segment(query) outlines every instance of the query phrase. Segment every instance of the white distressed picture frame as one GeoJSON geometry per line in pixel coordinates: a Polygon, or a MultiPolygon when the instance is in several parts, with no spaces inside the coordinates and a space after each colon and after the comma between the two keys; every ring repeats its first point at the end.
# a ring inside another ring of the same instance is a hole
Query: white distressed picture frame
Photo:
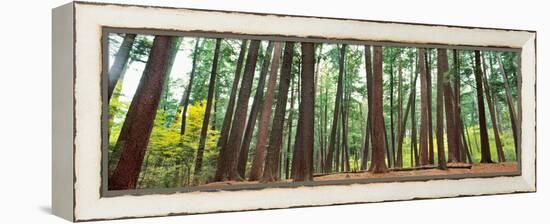
{"type": "Polygon", "coordinates": [[[52,202],[54,214],[72,221],[158,216],[266,209],[404,200],[528,192],[536,192],[536,32],[530,31],[398,23],[299,16],[274,15],[172,8],[74,2],[53,10],[53,172],[52,202]],[[453,179],[341,185],[309,186],[252,190],[201,192],[184,192],[169,194],[126,195],[107,197],[102,196],[102,132],[102,106],[101,86],[102,62],[102,30],[106,27],[111,27],[190,32],[211,32],[250,35],[294,37],[298,38],[319,37],[330,39],[397,43],[404,44],[449,45],[471,47],[501,47],[521,49],[521,95],[520,99],[521,141],[521,175],[501,177],[453,179]]]}

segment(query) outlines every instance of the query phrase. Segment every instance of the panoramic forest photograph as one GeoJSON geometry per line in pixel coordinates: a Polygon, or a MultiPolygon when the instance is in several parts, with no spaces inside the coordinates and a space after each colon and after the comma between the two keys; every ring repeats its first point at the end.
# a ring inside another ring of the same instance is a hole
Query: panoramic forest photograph
{"type": "Polygon", "coordinates": [[[175,36],[107,32],[104,45],[104,89],[106,152],[105,170],[108,190],[150,189],[283,183],[378,179],[385,178],[422,177],[513,173],[518,171],[521,119],[519,57],[518,51],[507,49],[448,46],[427,46],[392,43],[366,43],[316,39],[277,40],[277,38],[249,39],[245,36],[225,38],[194,34],[175,36]]]}

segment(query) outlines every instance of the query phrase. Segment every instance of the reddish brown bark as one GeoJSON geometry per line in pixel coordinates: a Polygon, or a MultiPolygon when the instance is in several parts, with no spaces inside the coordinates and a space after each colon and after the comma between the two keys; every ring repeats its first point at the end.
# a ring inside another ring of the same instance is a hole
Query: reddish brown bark
{"type": "MultiPolygon", "coordinates": [[[[411,149],[414,160],[414,166],[419,166],[420,162],[419,163],[418,142],[417,136],[418,132],[417,130],[416,107],[416,103],[417,93],[416,88],[417,82],[417,78],[415,78],[413,83],[412,81],[411,86],[412,86],[411,90],[413,95],[412,98],[411,122],[411,149]]],[[[413,69],[414,69],[415,76],[419,76],[419,58],[420,54],[417,54],[413,69]]]]}
{"type": "Polygon", "coordinates": [[[428,102],[427,107],[428,119],[428,136],[429,154],[428,156],[429,164],[434,164],[434,139],[433,135],[432,106],[432,88],[431,65],[431,49],[426,49],[425,56],[426,69],[427,91],[428,102]]]}
{"type": "Polygon", "coordinates": [[[217,162],[217,167],[214,179],[216,181],[220,181],[224,172],[223,170],[225,167],[224,163],[227,156],[225,144],[227,143],[227,138],[228,138],[232,122],[233,115],[237,92],[242,70],[242,68],[248,44],[248,40],[242,40],[234,77],[233,81],[230,95],[220,134],[217,144],[217,148],[220,150],[219,155],[217,162]]]}
{"type": "Polygon", "coordinates": [[[314,134],[314,116],[315,100],[314,77],[314,44],[312,43],[303,42],[301,45],[302,59],[301,84],[301,98],[299,110],[299,127],[297,131],[300,138],[296,139],[297,150],[295,156],[297,161],[296,164],[296,172],[293,178],[294,181],[309,181],[313,180],[313,156],[314,134]]]}
{"type": "Polygon", "coordinates": [[[447,133],[449,147],[448,148],[449,154],[459,151],[457,146],[458,140],[455,133],[453,136],[449,131],[449,127],[452,126],[451,132],[456,132],[454,110],[453,104],[452,103],[454,99],[451,94],[452,90],[449,83],[446,79],[447,73],[449,69],[448,63],[447,50],[445,49],[437,49],[437,94],[436,98],[437,103],[436,108],[436,133],[437,143],[438,165],[439,169],[447,169],[444,146],[444,141],[443,137],[444,133],[443,120],[443,100],[448,108],[446,111],[447,123],[448,130],[447,133]],[[447,97],[444,98],[444,88],[447,97]]]}
{"type": "Polygon", "coordinates": [[[228,166],[224,169],[225,175],[222,175],[230,180],[242,180],[242,178],[239,174],[237,168],[240,147],[242,142],[243,132],[245,127],[246,117],[248,109],[248,104],[250,96],[256,64],[260,42],[259,40],[252,40],[249,49],[242,81],[235,110],[230,134],[226,145],[227,155],[225,163],[228,166]]]}
{"type": "Polygon", "coordinates": [[[156,36],[154,40],[147,64],[147,72],[141,77],[139,86],[134,96],[123,125],[117,144],[121,145],[122,149],[121,157],[116,167],[108,181],[109,190],[117,190],[132,189],[136,188],[139,175],[156,114],[156,110],[159,104],[161,94],[169,55],[169,50],[171,47],[171,38],[167,36],[156,36]]]}
{"type": "Polygon", "coordinates": [[[246,127],[240,150],[237,168],[239,175],[244,178],[245,176],[246,167],[250,145],[252,137],[258,116],[259,109],[261,105],[263,98],[266,76],[267,75],[273,49],[273,43],[274,42],[270,41],[267,47],[266,51],[264,55],[259,79],[256,87],[256,91],[248,119],[248,122],[246,122],[246,127]]]}
{"type": "Polygon", "coordinates": [[[255,150],[255,154],[253,160],[249,180],[258,180],[262,174],[264,161],[265,157],[265,150],[267,146],[267,138],[269,127],[269,122],[271,114],[273,101],[273,97],[277,79],[278,70],[282,47],[280,42],[276,42],[274,45],[274,52],[270,70],[270,76],[268,82],[265,99],[264,99],[260,122],[258,129],[258,135],[255,150]]]}
{"type": "Polygon", "coordinates": [[[371,164],[370,169],[373,173],[382,173],[387,172],[387,167],[385,161],[384,151],[385,137],[384,131],[383,105],[382,101],[383,95],[383,79],[382,75],[383,71],[382,68],[383,58],[382,51],[382,47],[378,46],[374,47],[373,68],[373,83],[372,100],[373,98],[372,107],[372,121],[373,127],[372,136],[372,143],[373,147],[372,152],[372,160],[371,164]]]}
{"type": "Polygon", "coordinates": [[[429,164],[429,126],[428,105],[429,101],[428,92],[428,87],[429,89],[427,78],[428,75],[426,70],[425,53],[425,49],[421,48],[419,50],[419,65],[420,79],[421,97],[421,101],[420,118],[421,122],[420,131],[420,165],[424,166],[429,164]]]}
{"type": "MultiPolygon", "coordinates": [[[[264,182],[269,182],[278,180],[279,168],[277,158],[280,153],[283,139],[284,118],[286,110],[288,91],[290,82],[294,44],[293,42],[286,42],[285,45],[283,60],[280,72],[280,76],[277,101],[273,120],[271,133],[269,141],[262,180],[264,182]]],[[[287,178],[289,173],[288,167],[286,168],[287,178]]],[[[287,156],[287,167],[289,163],[287,156]]]]}
{"type": "Polygon", "coordinates": [[[372,79],[372,65],[371,46],[365,44],[364,48],[365,56],[366,82],[367,86],[367,97],[368,103],[367,101],[368,106],[366,126],[363,153],[361,168],[362,170],[367,169],[367,163],[369,159],[369,151],[370,139],[372,135],[372,130],[371,126],[372,118],[372,110],[371,112],[372,104],[372,88],[373,90],[372,84],[373,80],[372,79]]]}

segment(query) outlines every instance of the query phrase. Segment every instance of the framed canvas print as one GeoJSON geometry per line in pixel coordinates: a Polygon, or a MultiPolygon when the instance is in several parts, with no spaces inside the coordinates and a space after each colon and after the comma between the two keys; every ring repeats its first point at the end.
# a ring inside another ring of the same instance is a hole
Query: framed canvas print
{"type": "Polygon", "coordinates": [[[329,205],[528,192],[536,191],[536,94],[536,31],[404,23],[316,17],[235,12],[147,6],[74,2],[53,9],[53,213],[72,221],[81,221],[329,205]]]}

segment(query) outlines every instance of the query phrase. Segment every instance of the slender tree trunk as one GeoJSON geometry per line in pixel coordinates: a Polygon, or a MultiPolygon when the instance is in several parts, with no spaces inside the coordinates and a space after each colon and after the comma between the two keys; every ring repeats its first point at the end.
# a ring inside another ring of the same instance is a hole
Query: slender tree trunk
{"type": "Polygon", "coordinates": [[[134,189],[136,186],[147,146],[152,129],[163,86],[164,77],[166,73],[166,65],[168,61],[169,53],[171,46],[171,38],[167,36],[156,36],[154,40],[147,64],[147,71],[142,77],[139,85],[134,96],[125,120],[118,140],[122,148],[121,158],[118,162],[117,166],[108,180],[109,190],[113,190],[134,189]]]}
{"type": "Polygon", "coordinates": [[[350,90],[346,90],[349,92],[345,95],[348,95],[345,100],[345,103],[342,104],[342,116],[343,146],[343,153],[344,161],[343,165],[344,167],[343,171],[349,171],[350,169],[349,156],[349,137],[348,132],[349,128],[348,125],[348,121],[349,115],[347,111],[349,111],[350,110],[349,105],[349,98],[350,90]]]}
{"type": "Polygon", "coordinates": [[[495,109],[492,98],[492,96],[488,80],[487,79],[487,70],[484,57],[481,54],[481,62],[483,67],[483,71],[482,75],[483,85],[487,102],[488,107],[489,109],[491,122],[492,124],[492,128],[494,136],[498,159],[499,162],[504,162],[506,161],[502,145],[498,128],[498,126],[495,109]]]}
{"type": "MultiPolygon", "coordinates": [[[[447,59],[446,50],[444,49],[437,49],[437,84],[436,107],[436,132],[437,148],[438,156],[442,151],[444,154],[444,142],[443,107],[443,95],[444,77],[448,69],[447,59]]],[[[448,152],[450,160],[455,160],[455,152],[448,148],[448,152]]],[[[439,161],[440,169],[445,169],[447,165],[443,162],[439,161]]],[[[450,116],[448,112],[446,118],[450,116]]]]}
{"type": "Polygon", "coordinates": [[[345,55],[347,45],[343,44],[340,50],[339,67],[339,71],[335,103],[334,112],[331,131],[329,143],[328,150],[327,158],[325,162],[326,166],[325,172],[328,173],[332,172],[333,156],[334,151],[336,144],[336,135],[338,123],[338,118],[340,115],[340,101],[342,96],[343,80],[344,73],[345,55]]]}
{"type": "Polygon", "coordinates": [[[373,69],[373,86],[372,97],[373,101],[371,111],[372,109],[372,117],[373,130],[378,130],[372,132],[372,142],[373,146],[372,155],[372,162],[369,170],[375,173],[382,173],[387,172],[387,168],[385,163],[384,150],[384,132],[380,131],[386,129],[384,128],[383,105],[382,101],[383,95],[383,81],[382,75],[383,71],[382,66],[383,62],[382,47],[378,46],[374,46],[373,69]]]}
{"type": "Polygon", "coordinates": [[[429,154],[428,156],[429,164],[434,164],[434,144],[433,139],[434,141],[433,135],[432,102],[432,96],[431,65],[431,50],[426,50],[425,54],[426,60],[425,59],[426,67],[426,75],[427,85],[428,107],[428,135],[429,154]]]}
{"type": "Polygon", "coordinates": [[[116,85],[121,76],[124,71],[130,57],[130,52],[136,36],[136,34],[125,34],[123,41],[116,54],[113,63],[108,72],[108,100],[110,100],[116,85]]]}
{"type": "Polygon", "coordinates": [[[259,79],[256,87],[256,91],[251,109],[249,115],[248,122],[246,123],[246,127],[240,150],[238,163],[237,168],[239,175],[244,178],[245,176],[246,166],[248,158],[248,154],[252,137],[258,116],[259,109],[262,105],[264,90],[265,82],[269,67],[271,59],[273,48],[273,43],[274,42],[270,41],[264,55],[259,79]]]}
{"type": "MultiPolygon", "coordinates": [[[[411,121],[411,149],[413,153],[412,157],[414,157],[414,162],[415,166],[419,166],[419,155],[418,151],[417,132],[416,107],[416,97],[417,93],[416,89],[417,81],[416,83],[417,78],[416,77],[413,83],[411,83],[411,90],[413,95],[412,100],[411,121]]],[[[421,54],[417,54],[417,56],[414,65],[415,63],[414,70],[415,76],[418,77],[419,75],[419,55],[421,54]]]]}
{"type": "Polygon", "coordinates": [[[447,129],[447,135],[449,158],[452,153],[456,153],[458,150],[458,138],[456,135],[455,109],[453,106],[454,97],[452,95],[452,90],[449,82],[446,77],[449,69],[447,53],[447,49],[437,49],[437,90],[436,127],[438,162],[438,167],[441,169],[447,169],[444,147],[444,141],[443,136],[444,132],[443,121],[443,102],[445,102],[445,107],[447,122],[446,121],[447,129]]]}
{"type": "Polygon", "coordinates": [[[420,134],[420,165],[424,166],[429,164],[429,117],[428,113],[429,107],[429,93],[428,95],[429,84],[427,78],[428,74],[426,70],[425,53],[425,49],[421,48],[419,50],[419,61],[421,97],[421,104],[420,117],[421,121],[420,134]]]}
{"type": "MultiPolygon", "coordinates": [[[[317,160],[318,164],[318,168],[317,172],[324,172],[324,161],[325,139],[324,126],[327,125],[322,122],[324,121],[323,116],[323,109],[321,100],[316,100],[316,106],[321,110],[318,110],[316,116],[316,120],[318,120],[318,127],[320,127],[315,130],[318,130],[318,140],[319,146],[317,152],[318,157],[317,160]]],[[[323,44],[318,44],[318,53],[316,54],[315,75],[315,81],[314,85],[315,89],[315,96],[318,98],[322,98],[322,89],[318,90],[320,73],[320,63],[322,58],[323,44]]]]}
{"type": "Polygon", "coordinates": [[[282,47],[280,42],[276,42],[274,45],[274,52],[270,70],[270,75],[267,87],[266,97],[263,103],[263,107],[260,120],[254,158],[253,159],[252,166],[250,174],[250,180],[258,180],[262,174],[265,156],[265,150],[267,146],[267,138],[269,126],[269,122],[271,114],[273,101],[273,97],[277,79],[278,70],[282,47]]]}
{"type": "MultiPolygon", "coordinates": [[[[297,79],[296,92],[296,96],[295,94],[297,105],[298,103],[298,111],[300,110],[300,106],[301,98],[300,100],[301,86],[301,57],[302,56],[298,57],[298,70],[296,74],[297,79]]],[[[297,145],[295,144],[293,145],[292,152],[291,171],[291,179],[293,179],[296,172],[295,170],[296,166],[296,157],[293,155],[296,155],[297,147],[296,149],[297,145]]],[[[296,140],[298,138],[300,133],[297,130],[301,129],[300,128],[300,123],[297,121],[296,127],[296,132],[294,135],[294,144],[296,140]]]]}
{"type": "MultiPolygon", "coordinates": [[[[454,104],[454,98],[451,85],[448,81],[445,81],[443,85],[444,85],[444,97],[446,118],[447,132],[447,143],[449,152],[454,152],[455,154],[459,151],[458,146],[459,148],[460,140],[458,134],[458,129],[457,125],[456,116],[454,113],[456,113],[456,107],[454,104]]],[[[440,158],[444,164],[445,162],[445,158],[440,158]]],[[[453,160],[457,160],[456,156],[453,160]]],[[[454,161],[451,159],[452,162],[456,162],[454,161]]]]}
{"type": "MultiPolygon", "coordinates": [[[[389,94],[390,98],[390,106],[389,110],[390,116],[390,136],[391,140],[389,145],[387,146],[391,152],[389,155],[388,160],[388,166],[392,168],[392,165],[396,159],[395,156],[396,152],[395,145],[395,140],[394,109],[394,66],[393,66],[396,57],[393,55],[391,56],[390,69],[390,81],[389,79],[390,90],[389,94]]],[[[391,54],[394,52],[390,50],[391,54]]]]}
{"type": "Polygon", "coordinates": [[[216,130],[217,128],[216,119],[217,121],[217,116],[216,116],[218,112],[217,108],[218,106],[219,92],[216,88],[214,95],[213,104],[213,109],[211,127],[212,130],[216,130]]]}
{"type": "MultiPolygon", "coordinates": [[[[298,106],[298,111],[300,110],[300,106],[301,98],[300,100],[301,86],[301,57],[299,57],[298,62],[298,71],[296,74],[297,78],[296,95],[296,99],[298,106]]],[[[291,166],[291,179],[293,179],[296,172],[295,170],[296,166],[296,157],[293,155],[296,155],[297,147],[296,149],[297,145],[295,143],[293,146],[291,166]]],[[[297,131],[296,132],[294,136],[294,142],[295,142],[297,138],[301,138],[299,136],[300,133],[297,131]]],[[[300,129],[300,124],[297,120],[296,129],[296,130],[300,129]]]]}
{"type": "Polygon", "coordinates": [[[186,89],[182,99],[183,109],[181,119],[182,119],[180,133],[182,136],[185,135],[186,123],[186,119],[189,102],[190,97],[196,70],[196,65],[198,58],[198,57],[205,42],[204,39],[201,45],[199,47],[200,38],[197,38],[195,44],[193,55],[191,72],[189,78],[189,82],[186,89]]]}
{"type": "Polygon", "coordinates": [[[399,58],[398,67],[398,86],[397,95],[398,93],[397,104],[397,153],[396,157],[395,166],[400,168],[403,167],[403,157],[402,142],[402,138],[400,138],[401,133],[404,128],[403,123],[403,113],[402,109],[403,105],[402,87],[403,89],[402,82],[402,63],[400,59],[399,58]]]}
{"type": "Polygon", "coordinates": [[[492,163],[489,144],[486,122],[484,102],[483,95],[483,87],[482,80],[483,72],[481,66],[480,52],[476,50],[475,53],[475,71],[476,89],[478,105],[479,117],[480,132],[481,146],[481,163],[492,163]]]}
{"type": "Polygon", "coordinates": [[[516,151],[519,149],[518,140],[518,135],[519,133],[517,128],[518,126],[516,108],[514,105],[513,96],[512,98],[512,93],[509,82],[508,75],[505,70],[504,67],[501,57],[497,55],[500,73],[501,73],[503,77],[503,81],[506,92],[507,102],[509,110],[514,140],[516,151]]]}
{"type": "Polygon", "coordinates": [[[292,144],[292,140],[291,142],[292,136],[292,128],[293,118],[294,102],[295,98],[294,95],[295,89],[293,80],[291,77],[290,81],[291,85],[291,100],[290,105],[289,114],[287,122],[288,126],[287,150],[286,152],[285,173],[285,178],[288,179],[290,178],[290,159],[292,144]]]}
{"type": "Polygon", "coordinates": [[[293,180],[296,181],[313,181],[313,164],[314,124],[314,111],[315,104],[314,75],[314,44],[305,42],[301,45],[302,53],[301,92],[301,98],[298,123],[300,128],[296,130],[300,136],[296,141],[295,145],[298,146],[295,156],[297,157],[296,170],[293,180]]]}
{"type": "Polygon", "coordinates": [[[340,154],[342,146],[341,143],[341,139],[342,134],[341,129],[342,124],[338,123],[337,126],[336,142],[335,151],[335,161],[334,167],[335,167],[334,171],[337,172],[341,171],[340,170],[340,154]]]}
{"type": "Polygon", "coordinates": [[[250,97],[253,80],[260,44],[260,40],[252,40],[249,49],[240,90],[239,92],[230,134],[226,145],[225,145],[227,152],[227,157],[225,163],[227,167],[223,169],[225,173],[225,177],[230,180],[242,180],[242,178],[239,174],[237,168],[239,155],[239,151],[241,146],[245,125],[249,99],[250,97]]]}
{"type": "Polygon", "coordinates": [[[237,91],[239,84],[243,64],[245,56],[247,50],[248,40],[242,40],[241,44],[240,51],[237,62],[236,69],[233,81],[229,99],[222,126],[219,138],[217,144],[217,148],[220,150],[217,162],[217,167],[214,179],[216,181],[221,181],[223,177],[224,170],[226,166],[224,163],[227,156],[226,146],[227,140],[229,135],[232,122],[237,91]]]}
{"type": "Polygon", "coordinates": [[[369,145],[370,139],[372,135],[372,126],[371,128],[372,120],[372,103],[373,99],[372,96],[373,86],[372,61],[371,50],[371,46],[365,44],[364,48],[365,56],[366,82],[367,86],[367,98],[368,102],[367,103],[368,109],[367,114],[367,118],[365,134],[365,140],[364,144],[363,153],[362,165],[361,167],[363,170],[367,168],[369,157],[369,145]]]}
{"type": "MultiPolygon", "coordinates": [[[[269,182],[276,181],[279,176],[279,166],[277,158],[280,153],[283,140],[283,136],[284,120],[286,109],[288,92],[290,81],[293,55],[294,51],[294,42],[286,42],[284,52],[282,64],[280,72],[280,76],[277,101],[273,120],[271,133],[269,141],[262,180],[264,182],[269,182]]],[[[292,112],[293,102],[291,102],[291,108],[289,116],[289,135],[292,127],[292,112]]],[[[286,168],[285,166],[287,178],[289,169],[288,167],[289,161],[288,157],[289,151],[287,151],[286,168]]],[[[295,99],[292,95],[292,101],[295,99]]]]}
{"type": "Polygon", "coordinates": [[[219,37],[216,41],[215,49],[213,58],[210,78],[207,98],[207,102],[204,114],[203,122],[200,135],[195,164],[193,176],[193,185],[198,185],[200,181],[200,177],[202,168],[203,157],[207,135],[209,127],[209,123],[213,101],[214,93],[216,82],[217,71],[221,40],[219,37]]]}

